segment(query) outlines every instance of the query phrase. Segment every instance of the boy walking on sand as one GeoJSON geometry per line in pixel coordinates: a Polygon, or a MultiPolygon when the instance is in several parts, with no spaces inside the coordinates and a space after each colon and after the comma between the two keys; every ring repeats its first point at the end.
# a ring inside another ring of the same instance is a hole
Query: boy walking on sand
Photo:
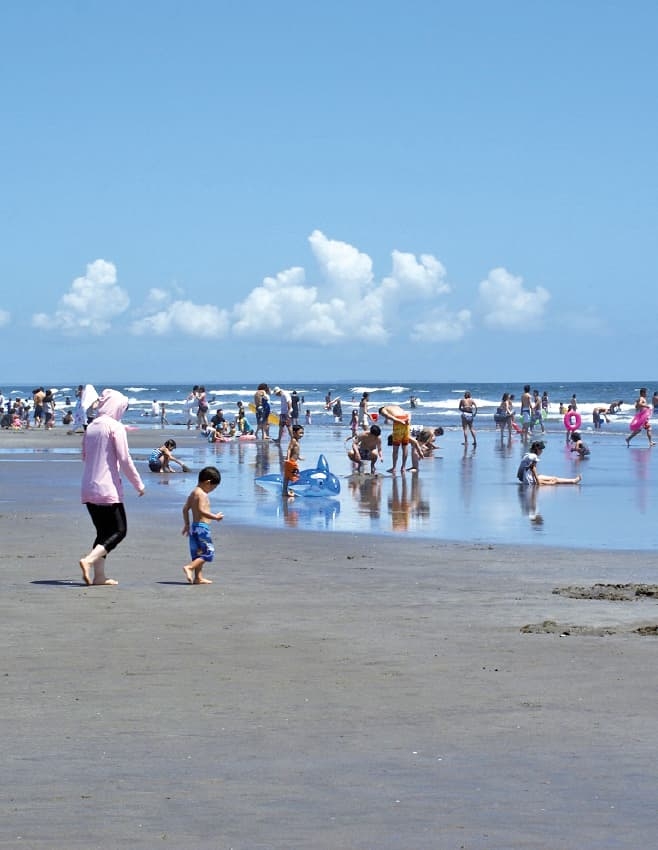
{"type": "Polygon", "coordinates": [[[192,560],[182,568],[188,582],[192,584],[209,584],[213,582],[203,577],[202,572],[205,563],[209,563],[214,559],[215,549],[211,538],[208,520],[222,521],[223,513],[212,513],[208,496],[221,483],[221,474],[215,466],[207,466],[199,471],[197,485],[189,495],[183,508],[184,526],[181,533],[189,538],[190,555],[192,560]],[[188,519],[191,511],[192,523],[188,519]]]}

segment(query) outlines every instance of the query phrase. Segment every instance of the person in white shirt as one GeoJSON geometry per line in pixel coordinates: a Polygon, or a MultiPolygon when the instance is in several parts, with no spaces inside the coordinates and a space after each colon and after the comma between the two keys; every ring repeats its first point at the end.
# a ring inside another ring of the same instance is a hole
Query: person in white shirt
{"type": "Polygon", "coordinates": [[[279,428],[278,437],[274,442],[280,443],[283,431],[286,428],[289,438],[292,439],[292,423],[291,414],[292,402],[291,393],[276,386],[273,391],[274,395],[277,395],[280,399],[279,428]]]}

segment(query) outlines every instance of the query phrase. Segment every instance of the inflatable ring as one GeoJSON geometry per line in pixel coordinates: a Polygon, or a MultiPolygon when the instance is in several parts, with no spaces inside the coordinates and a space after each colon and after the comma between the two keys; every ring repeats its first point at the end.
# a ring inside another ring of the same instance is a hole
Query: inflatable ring
{"type": "Polygon", "coordinates": [[[565,414],[563,419],[564,425],[567,430],[572,432],[577,430],[581,427],[582,421],[581,415],[576,411],[570,411],[565,414]]]}
{"type": "Polygon", "coordinates": [[[629,425],[630,431],[639,431],[647,425],[652,414],[652,411],[650,407],[643,407],[634,416],[629,425]]]}

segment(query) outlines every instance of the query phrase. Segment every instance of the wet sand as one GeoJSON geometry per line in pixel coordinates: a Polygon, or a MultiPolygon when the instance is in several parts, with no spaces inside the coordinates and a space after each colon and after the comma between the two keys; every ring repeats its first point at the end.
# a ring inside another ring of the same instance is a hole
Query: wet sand
{"type": "Polygon", "coordinates": [[[655,833],[656,739],[656,600],[652,592],[605,593],[599,585],[629,584],[628,563],[641,564],[643,577],[657,574],[657,555],[603,552],[464,544],[391,537],[270,530],[224,524],[214,529],[219,558],[207,571],[214,585],[191,588],[181,570],[185,554],[177,516],[162,520],[147,501],[128,494],[129,537],[108,560],[108,574],[121,582],[117,588],[87,588],[76,562],[90,544],[91,523],[67,486],[58,488],[56,466],[65,460],[0,466],[0,564],[4,645],[1,727],[5,789],[0,806],[0,846],[50,850],[174,847],[237,850],[312,848],[367,850],[461,848],[601,850],[653,846],[655,833]]]}

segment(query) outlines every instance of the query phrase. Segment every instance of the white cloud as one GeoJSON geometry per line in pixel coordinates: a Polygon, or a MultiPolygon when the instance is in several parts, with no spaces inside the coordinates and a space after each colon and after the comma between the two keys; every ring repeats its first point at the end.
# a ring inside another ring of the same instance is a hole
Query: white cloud
{"type": "Polygon", "coordinates": [[[286,300],[289,296],[295,302],[304,292],[312,301],[315,296],[315,290],[306,290],[304,268],[294,267],[277,274],[276,277],[266,277],[262,285],[253,289],[244,301],[234,305],[233,314],[236,320],[233,325],[233,330],[237,335],[267,334],[268,330],[281,331],[287,318],[286,300]]]}
{"type": "Polygon", "coordinates": [[[419,263],[413,254],[394,250],[392,254],[392,270],[391,275],[382,281],[383,288],[399,292],[400,296],[407,297],[416,296],[430,298],[450,292],[450,287],[446,281],[446,270],[440,261],[430,254],[421,254],[419,263]]]}
{"type": "Polygon", "coordinates": [[[202,305],[186,300],[169,301],[169,297],[165,291],[160,289],[151,289],[146,303],[152,307],[164,305],[164,309],[157,309],[132,323],[131,332],[136,335],[154,335],[159,336],[172,333],[179,333],[208,339],[226,336],[229,326],[228,311],[209,304],[202,305]]]}
{"type": "Polygon", "coordinates": [[[319,287],[307,285],[304,269],[295,267],[282,271],[274,277],[266,277],[262,285],[251,291],[245,299],[233,307],[233,332],[240,336],[277,337],[282,340],[301,341],[324,345],[338,342],[357,332],[363,340],[381,341],[386,338],[383,322],[380,299],[375,292],[361,292],[371,281],[371,261],[347,244],[326,240],[318,230],[311,237],[323,251],[323,267],[325,271],[331,266],[331,281],[322,294],[319,287]],[[343,297],[351,288],[354,294],[350,297],[343,297]],[[340,257],[335,263],[333,257],[340,257]]]}
{"type": "Polygon", "coordinates": [[[319,230],[314,230],[308,240],[321,271],[335,294],[348,300],[360,297],[361,294],[369,290],[373,281],[372,261],[370,257],[349,244],[341,241],[329,239],[319,230]]]}
{"type": "MultiPolygon", "coordinates": [[[[392,251],[392,274],[379,283],[374,279],[372,258],[348,243],[327,238],[320,230],[314,230],[308,239],[323,279],[318,285],[308,285],[304,268],[294,267],[267,278],[233,309],[233,332],[240,336],[278,337],[282,339],[320,344],[334,344],[355,339],[370,343],[385,343],[394,333],[409,334],[410,322],[405,307],[421,300],[430,302],[450,290],[446,282],[446,271],[438,259],[426,253],[418,259],[411,253],[392,251]]],[[[442,338],[454,338],[455,331],[448,320],[437,318],[442,338]]],[[[455,320],[458,324],[464,321],[463,317],[455,320]]],[[[419,332],[414,332],[413,338],[419,338],[419,332]]]]}
{"type": "Polygon", "coordinates": [[[550,298],[550,293],[539,285],[533,292],[523,288],[523,278],[511,275],[505,268],[496,268],[491,271],[486,279],[481,282],[479,287],[480,305],[483,311],[485,324],[491,328],[514,329],[530,332],[536,328],[536,321],[540,319],[550,298]]]}
{"type": "Polygon", "coordinates": [[[127,293],[117,285],[116,269],[113,263],[100,259],[88,264],[85,275],[74,280],[69,291],[61,297],[58,308],[52,316],[44,313],[33,314],[32,323],[35,327],[51,330],[55,329],[70,333],[85,331],[98,335],[105,333],[111,326],[111,320],[125,311],[130,303],[127,293]]]}
{"type": "Polygon", "coordinates": [[[453,313],[440,309],[435,311],[424,321],[418,323],[413,327],[411,337],[413,341],[446,342],[455,342],[461,339],[472,326],[470,311],[466,309],[453,313]]]}
{"type": "Polygon", "coordinates": [[[9,324],[11,317],[10,313],[6,310],[0,309],[0,327],[9,324]]]}

